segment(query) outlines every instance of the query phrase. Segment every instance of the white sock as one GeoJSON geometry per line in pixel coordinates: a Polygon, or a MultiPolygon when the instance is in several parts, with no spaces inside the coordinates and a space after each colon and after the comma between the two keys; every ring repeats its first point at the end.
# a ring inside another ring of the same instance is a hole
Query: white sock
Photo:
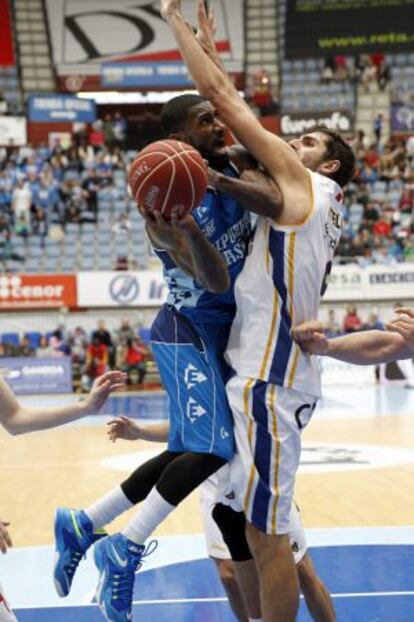
{"type": "Polygon", "coordinates": [[[249,622],[263,622],[263,619],[261,618],[249,618],[249,622]]]}
{"type": "Polygon", "coordinates": [[[163,520],[174,510],[176,506],[172,505],[162,497],[155,487],[154,487],[145,500],[138,511],[122,533],[125,536],[137,544],[144,544],[146,540],[163,520]]]}
{"type": "Polygon", "coordinates": [[[99,529],[113,521],[119,515],[133,507],[134,505],[126,496],[121,487],[117,485],[117,487],[86,509],[84,510],[92,522],[94,529],[99,529]]]}

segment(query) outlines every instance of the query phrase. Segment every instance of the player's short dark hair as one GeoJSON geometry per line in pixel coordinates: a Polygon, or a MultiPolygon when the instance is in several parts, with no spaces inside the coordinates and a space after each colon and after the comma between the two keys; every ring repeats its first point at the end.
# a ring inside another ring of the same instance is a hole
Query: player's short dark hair
{"type": "Polygon", "coordinates": [[[326,142],[326,160],[338,159],[340,163],[340,168],[329,176],[334,180],[339,186],[344,187],[349,183],[355,174],[356,160],[355,155],[351,147],[339,133],[330,129],[326,125],[316,125],[309,129],[307,133],[321,132],[329,139],[326,142]]]}
{"type": "Polygon", "coordinates": [[[184,126],[188,119],[189,111],[195,106],[207,100],[205,98],[196,94],[185,94],[174,98],[167,102],[163,107],[161,113],[161,122],[163,130],[166,136],[182,131],[184,126]]]}

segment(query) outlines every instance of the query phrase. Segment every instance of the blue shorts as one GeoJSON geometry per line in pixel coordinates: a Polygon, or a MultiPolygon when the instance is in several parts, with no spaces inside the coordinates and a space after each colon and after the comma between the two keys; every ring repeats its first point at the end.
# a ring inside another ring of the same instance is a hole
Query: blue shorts
{"type": "Polygon", "coordinates": [[[225,390],[226,377],[229,373],[229,369],[224,362],[223,356],[229,336],[230,324],[197,324],[187,319],[170,305],[163,305],[151,328],[151,342],[153,353],[159,369],[161,379],[169,397],[170,405],[170,427],[168,449],[175,452],[193,451],[199,453],[210,453],[229,460],[234,456],[234,445],[233,422],[225,390]]]}

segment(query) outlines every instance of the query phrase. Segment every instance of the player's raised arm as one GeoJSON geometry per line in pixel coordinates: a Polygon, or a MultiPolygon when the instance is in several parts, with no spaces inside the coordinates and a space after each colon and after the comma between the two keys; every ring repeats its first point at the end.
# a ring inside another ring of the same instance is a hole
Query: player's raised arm
{"type": "Polygon", "coordinates": [[[111,392],[117,389],[124,387],[126,375],[119,371],[112,371],[101,376],[95,381],[90,393],[83,399],[73,404],[62,406],[37,408],[22,406],[4,380],[0,378],[0,422],[10,434],[16,435],[59,426],[89,415],[96,414],[103,405],[111,392]]]}
{"type": "Polygon", "coordinates": [[[373,365],[412,357],[413,353],[408,344],[401,335],[386,331],[372,330],[350,334],[328,340],[324,335],[322,325],[314,320],[297,325],[292,331],[292,336],[302,349],[310,354],[325,356],[348,363],[359,365],[373,365]]]}
{"type": "MultiPolygon", "coordinates": [[[[205,52],[188,26],[181,12],[181,0],[162,0],[161,5],[162,14],[171,27],[184,60],[200,93],[211,101],[218,111],[222,120],[248,150],[264,167],[281,189],[284,203],[288,202],[290,197],[294,197],[294,220],[302,221],[311,210],[311,186],[308,172],[300,161],[295,152],[286,142],[263,128],[251,110],[239,95],[229,76],[222,71],[205,52]]],[[[268,216],[278,216],[276,212],[268,216]]]]}

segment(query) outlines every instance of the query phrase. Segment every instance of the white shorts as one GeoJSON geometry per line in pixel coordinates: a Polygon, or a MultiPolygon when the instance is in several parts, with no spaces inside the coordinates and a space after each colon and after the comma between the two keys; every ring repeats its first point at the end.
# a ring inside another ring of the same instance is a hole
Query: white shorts
{"type": "MultiPolygon", "coordinates": [[[[204,482],[200,487],[200,500],[203,523],[208,555],[213,558],[225,560],[231,558],[230,553],[219,529],[212,516],[213,509],[218,500],[219,488],[219,479],[229,477],[228,466],[225,466],[217,473],[204,482]]],[[[294,557],[295,564],[299,563],[304,556],[307,550],[307,545],[304,531],[299,511],[295,503],[292,503],[290,525],[289,537],[294,557]]]]}
{"type": "Polygon", "coordinates": [[[269,534],[285,534],[290,532],[290,515],[294,491],[295,478],[299,463],[301,450],[301,431],[308,423],[316,406],[316,398],[300,392],[260,381],[234,376],[227,384],[226,389],[233,415],[237,453],[230,465],[232,490],[248,521],[258,529],[269,534]]]}
{"type": "Polygon", "coordinates": [[[2,587],[0,583],[0,622],[18,622],[17,619],[13,613],[9,604],[4,594],[2,587]]]}

